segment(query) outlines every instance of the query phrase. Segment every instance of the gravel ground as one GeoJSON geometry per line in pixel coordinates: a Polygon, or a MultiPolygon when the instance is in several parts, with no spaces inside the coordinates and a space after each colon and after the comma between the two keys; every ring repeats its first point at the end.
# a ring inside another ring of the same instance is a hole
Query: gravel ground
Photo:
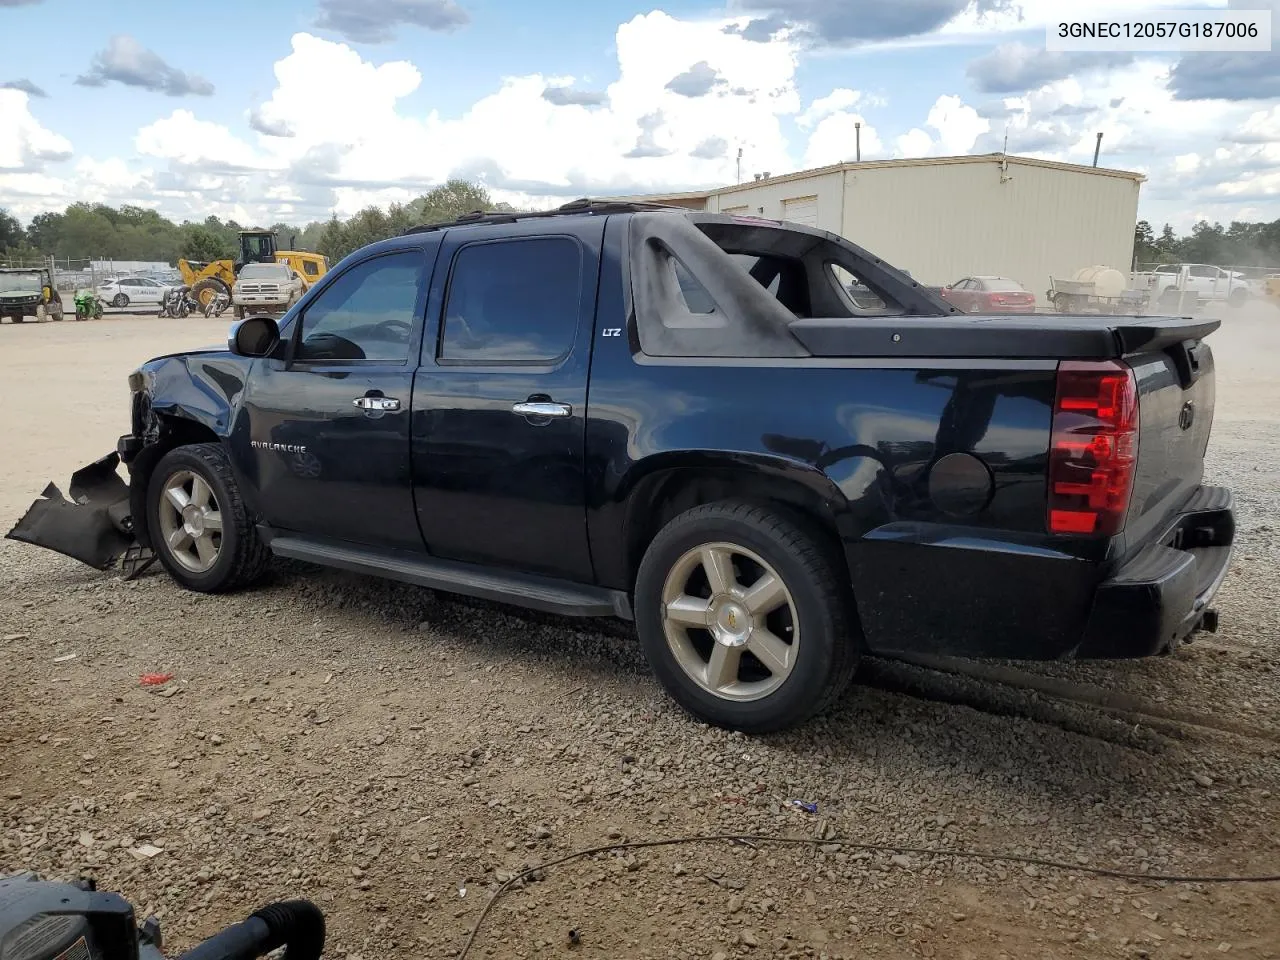
{"type": "MultiPolygon", "coordinates": [[[[1019,665],[1040,674],[1127,692],[1158,707],[1196,712],[1192,723],[1133,718],[986,682],[871,661],[836,712],[790,734],[754,739],[693,723],[660,695],[626,629],[536,616],[369,579],[282,563],[261,589],[216,599],[181,592],[162,574],[127,583],[46,552],[0,541],[0,873],[27,867],[58,878],[86,872],[161,920],[170,949],[182,949],[271,899],[309,896],[329,914],[331,957],[456,957],[494,888],[514,873],[583,847],[707,833],[777,834],[825,841],[809,848],[713,843],[607,853],[538,872],[501,899],[479,933],[471,957],[1137,957],[1280,956],[1279,885],[1174,885],[1116,880],[1031,866],[856,849],[851,842],[998,851],[1147,872],[1280,872],[1280,606],[1275,578],[1280,522],[1280,311],[1259,307],[1232,314],[1212,340],[1219,363],[1217,420],[1208,469],[1212,481],[1233,486],[1240,502],[1239,554],[1221,597],[1222,629],[1169,658],[1117,664],[1019,665]],[[162,688],[140,686],[142,673],[174,673],[162,688]],[[817,803],[816,814],[791,806],[793,798],[817,803]]],[[[42,486],[108,450],[125,425],[125,374],[145,356],[221,340],[223,321],[110,318],[92,323],[5,328],[4,435],[0,520],[6,529],[42,486]]]]}

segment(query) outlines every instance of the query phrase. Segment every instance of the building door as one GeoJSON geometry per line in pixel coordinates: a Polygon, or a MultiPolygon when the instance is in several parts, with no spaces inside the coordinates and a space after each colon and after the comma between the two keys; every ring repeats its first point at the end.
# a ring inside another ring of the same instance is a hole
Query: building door
{"type": "Polygon", "coordinates": [[[818,218],[817,199],[816,195],[807,197],[784,200],[783,220],[802,225],[816,227],[818,218]]]}

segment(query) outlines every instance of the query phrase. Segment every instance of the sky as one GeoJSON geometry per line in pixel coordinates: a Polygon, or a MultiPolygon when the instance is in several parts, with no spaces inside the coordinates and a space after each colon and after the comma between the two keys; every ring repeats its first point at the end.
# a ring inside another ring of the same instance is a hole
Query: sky
{"type": "MultiPolygon", "coordinates": [[[[453,176],[483,182],[493,199],[544,208],[574,199],[708,188],[736,182],[741,149],[741,175],[778,174],[854,159],[856,123],[860,122],[863,160],[1000,152],[1060,160],[1091,164],[1097,132],[1104,133],[1101,165],[1145,173],[1139,216],[1186,233],[1194,222],[1280,219],[1280,50],[1274,53],[1046,53],[1044,24],[1063,10],[1065,0],[726,0],[600,0],[533,4],[516,0],[222,0],[205,14],[142,0],[0,0],[0,36],[8,40],[0,74],[0,205],[22,220],[79,201],[149,206],[178,221],[215,215],[248,224],[302,223],[412,199],[453,176]]],[[[1271,9],[1280,30],[1280,0],[1071,0],[1073,16],[1117,18],[1153,9],[1271,9]]]]}

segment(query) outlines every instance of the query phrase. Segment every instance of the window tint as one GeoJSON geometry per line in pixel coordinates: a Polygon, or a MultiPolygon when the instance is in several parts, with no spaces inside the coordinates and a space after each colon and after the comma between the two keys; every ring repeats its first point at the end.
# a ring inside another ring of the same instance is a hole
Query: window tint
{"type": "Polygon", "coordinates": [[[318,267],[316,263],[312,261],[304,261],[303,266],[305,273],[310,276],[314,276],[318,274],[318,267]]]}
{"type": "Polygon", "coordinates": [[[715,304],[706,288],[678,261],[671,257],[669,262],[676,275],[680,293],[690,314],[707,315],[715,313],[715,304]]]}
{"type": "Polygon", "coordinates": [[[838,283],[852,302],[853,306],[862,314],[873,314],[891,312],[884,300],[854,274],[838,264],[832,264],[830,268],[838,283]]]}
{"type": "Polygon", "coordinates": [[[577,330],[582,282],[582,256],[578,243],[570,238],[550,237],[474,244],[463,247],[454,260],[447,301],[439,356],[442,360],[478,363],[521,361],[554,361],[569,352],[577,330]]]}
{"type": "Polygon", "coordinates": [[[1025,292],[1022,286],[1015,281],[1001,278],[995,278],[984,281],[985,289],[996,292],[1025,292]]]}
{"type": "Polygon", "coordinates": [[[1219,273],[1218,267],[1203,265],[1196,265],[1189,268],[1190,275],[1199,278],[1216,278],[1219,273]]]}
{"type": "Polygon", "coordinates": [[[306,361],[338,361],[367,360],[398,362],[407,361],[413,330],[420,323],[417,307],[426,259],[417,251],[406,251],[378,257],[363,262],[346,271],[325,289],[307,309],[302,319],[301,340],[295,359],[306,361]]]}

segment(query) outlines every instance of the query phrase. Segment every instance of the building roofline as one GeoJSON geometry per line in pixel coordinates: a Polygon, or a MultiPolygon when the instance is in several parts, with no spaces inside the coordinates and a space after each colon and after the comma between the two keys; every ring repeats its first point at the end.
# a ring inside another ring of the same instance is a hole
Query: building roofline
{"type": "Polygon", "coordinates": [[[663,200],[707,200],[713,195],[733,193],[756,188],[764,184],[782,183],[851,171],[905,167],[923,167],[1008,161],[1010,165],[1027,166],[1130,180],[1137,183],[1144,183],[1148,179],[1145,175],[1137,172],[997,153],[988,154],[888,160],[851,161],[774,176],[758,181],[753,180],[700,191],[691,191],[611,198],[620,202],[663,200]]]}

